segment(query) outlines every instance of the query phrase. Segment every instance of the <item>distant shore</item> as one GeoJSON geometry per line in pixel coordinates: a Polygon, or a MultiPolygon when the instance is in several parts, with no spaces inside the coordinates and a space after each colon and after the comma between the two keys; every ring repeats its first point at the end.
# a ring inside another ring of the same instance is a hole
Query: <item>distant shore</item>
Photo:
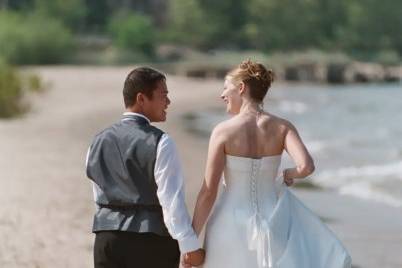
{"type": "MultiPolygon", "coordinates": [[[[267,66],[273,69],[277,80],[292,82],[309,82],[318,83],[341,84],[366,83],[380,83],[385,82],[389,83],[402,81],[402,66],[390,66],[377,63],[360,62],[356,61],[340,62],[316,62],[307,60],[292,63],[280,64],[272,66],[268,61],[267,66]]],[[[179,64],[170,64],[162,65],[162,68],[173,74],[191,78],[216,79],[222,79],[233,66],[222,64],[215,65],[206,63],[195,63],[179,64]]]]}

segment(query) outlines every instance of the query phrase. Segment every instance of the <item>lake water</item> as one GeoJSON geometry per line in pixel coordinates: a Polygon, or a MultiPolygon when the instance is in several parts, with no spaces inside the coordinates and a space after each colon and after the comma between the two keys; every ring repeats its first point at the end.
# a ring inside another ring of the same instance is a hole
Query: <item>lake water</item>
{"type": "MultiPolygon", "coordinates": [[[[333,189],[342,194],[346,194],[366,199],[372,199],[395,206],[402,206],[402,84],[389,84],[387,85],[357,85],[337,86],[315,85],[282,85],[271,89],[265,102],[265,110],[291,121],[296,127],[315,161],[316,171],[311,177],[312,182],[325,188],[333,189]]],[[[216,123],[228,117],[221,111],[205,111],[195,114],[193,128],[209,133],[216,123]]],[[[283,158],[282,168],[293,166],[286,153],[283,158]]]]}

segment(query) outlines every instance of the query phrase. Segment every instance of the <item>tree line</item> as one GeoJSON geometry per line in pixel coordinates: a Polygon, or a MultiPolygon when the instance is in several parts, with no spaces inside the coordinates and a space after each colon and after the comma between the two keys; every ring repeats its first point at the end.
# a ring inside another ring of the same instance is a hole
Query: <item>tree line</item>
{"type": "MultiPolygon", "coordinates": [[[[179,51],[189,49],[203,52],[216,51],[226,51],[223,58],[213,57],[212,66],[229,59],[228,54],[247,55],[259,54],[268,55],[272,61],[279,55],[280,60],[309,55],[309,51],[318,50],[318,61],[322,61],[329,55],[340,55],[359,60],[379,62],[391,65],[400,65],[402,56],[402,1],[395,0],[221,0],[39,0],[0,0],[0,117],[11,117],[25,112],[28,106],[23,97],[26,92],[38,92],[45,87],[38,76],[20,73],[14,65],[73,63],[126,63],[150,61],[170,61],[181,57],[163,58],[157,50],[167,44],[179,51]]],[[[285,75],[297,76],[297,69],[293,66],[285,75]]]]}
{"type": "Polygon", "coordinates": [[[40,64],[66,62],[80,49],[82,37],[95,36],[109,40],[111,45],[119,51],[134,55],[133,60],[140,59],[155,60],[155,50],[158,45],[166,43],[194,48],[201,51],[218,50],[256,50],[268,53],[317,49],[330,52],[341,51],[355,57],[370,60],[382,57],[399,61],[402,54],[402,0],[261,0],[227,0],[223,1],[207,0],[85,0],[0,0],[0,56],[10,62],[18,64],[40,64]]]}

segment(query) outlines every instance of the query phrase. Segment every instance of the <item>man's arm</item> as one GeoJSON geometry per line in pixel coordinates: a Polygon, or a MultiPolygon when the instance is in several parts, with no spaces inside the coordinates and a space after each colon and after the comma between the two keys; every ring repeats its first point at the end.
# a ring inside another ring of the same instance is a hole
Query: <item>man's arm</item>
{"type": "MultiPolygon", "coordinates": [[[[99,187],[96,183],[91,180],[92,187],[93,193],[93,198],[95,202],[95,208],[98,209],[99,209],[99,207],[96,202],[97,202],[99,193],[100,191],[99,187]]],[[[88,162],[90,154],[91,147],[89,147],[86,154],[85,167],[87,170],[88,166],[88,162]]]]}
{"type": "MultiPolygon", "coordinates": [[[[191,220],[185,203],[184,186],[183,176],[180,162],[177,150],[174,141],[166,134],[164,134],[159,142],[157,150],[157,154],[154,172],[156,183],[158,187],[157,191],[157,195],[163,211],[164,219],[165,224],[171,236],[178,241],[180,250],[182,254],[186,253],[190,253],[193,257],[194,262],[198,259],[198,262],[203,261],[203,252],[198,239],[192,227],[191,220]]],[[[194,265],[200,265],[201,263],[192,263],[194,265]]]]}

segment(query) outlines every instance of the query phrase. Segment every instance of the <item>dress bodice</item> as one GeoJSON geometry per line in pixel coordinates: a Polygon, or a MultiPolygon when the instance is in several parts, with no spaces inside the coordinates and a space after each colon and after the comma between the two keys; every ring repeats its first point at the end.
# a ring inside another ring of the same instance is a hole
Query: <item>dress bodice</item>
{"type": "Polygon", "coordinates": [[[237,208],[237,210],[250,215],[259,212],[266,215],[271,212],[277,200],[277,194],[275,185],[281,160],[281,155],[268,156],[257,159],[251,158],[226,155],[226,165],[224,171],[224,195],[226,195],[225,199],[229,199],[237,208]]]}

